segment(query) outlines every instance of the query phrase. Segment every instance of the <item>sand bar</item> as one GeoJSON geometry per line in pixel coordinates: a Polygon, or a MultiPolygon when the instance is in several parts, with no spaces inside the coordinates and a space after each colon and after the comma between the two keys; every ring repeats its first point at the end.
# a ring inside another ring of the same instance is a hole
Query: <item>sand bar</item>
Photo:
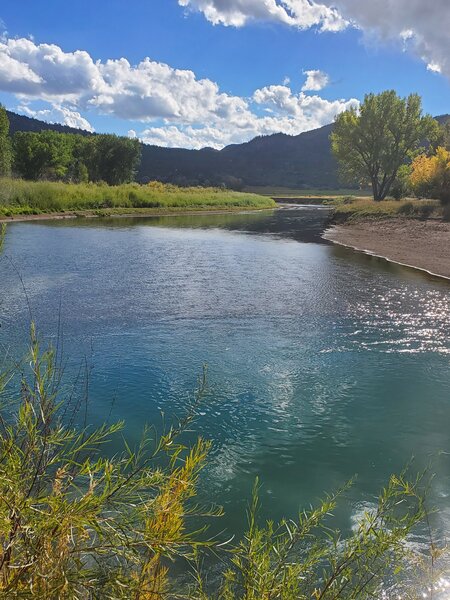
{"type": "Polygon", "coordinates": [[[423,221],[403,218],[396,219],[371,220],[332,226],[325,233],[323,237],[332,242],[371,254],[411,267],[423,270],[434,275],[450,279],[450,223],[431,219],[423,221]]]}

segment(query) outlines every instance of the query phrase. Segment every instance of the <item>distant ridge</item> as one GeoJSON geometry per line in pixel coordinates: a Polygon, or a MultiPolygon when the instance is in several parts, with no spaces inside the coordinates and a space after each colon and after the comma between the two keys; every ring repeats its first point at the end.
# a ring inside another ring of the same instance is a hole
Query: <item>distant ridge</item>
{"type": "MultiPolygon", "coordinates": [[[[323,189],[335,189],[340,187],[336,163],[332,155],[329,138],[334,125],[331,124],[296,136],[290,136],[282,133],[257,137],[246,143],[230,145],[219,151],[211,148],[196,150],[176,148],[165,148],[152,145],[143,145],[142,162],[136,178],[140,181],[158,180],[183,185],[225,185],[235,188],[246,186],[288,187],[298,189],[318,188],[323,189]]],[[[49,130],[86,135],[93,135],[88,132],[62,125],[47,123],[8,111],[11,133],[18,131],[34,131],[49,130]]],[[[440,124],[450,121],[450,115],[443,115],[435,118],[440,124]]]]}
{"type": "Polygon", "coordinates": [[[63,133],[72,133],[84,135],[91,135],[90,132],[64,125],[49,123],[33,118],[15,113],[10,111],[6,111],[10,122],[10,131],[12,135],[17,131],[26,131],[39,132],[45,130],[51,130],[63,133]]]}

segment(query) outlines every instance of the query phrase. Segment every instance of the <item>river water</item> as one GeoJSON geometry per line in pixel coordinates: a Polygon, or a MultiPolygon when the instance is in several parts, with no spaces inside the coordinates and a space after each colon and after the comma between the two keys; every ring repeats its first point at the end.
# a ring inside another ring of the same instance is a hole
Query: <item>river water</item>
{"type": "Polygon", "coordinates": [[[0,261],[0,340],[4,351],[17,358],[25,348],[30,310],[40,332],[56,337],[59,318],[67,363],[65,378],[74,377],[84,357],[90,369],[89,423],[98,424],[106,418],[126,419],[126,435],[137,441],[145,422],[161,424],[161,416],[183,415],[204,363],[208,364],[209,394],[194,429],[213,442],[212,456],[201,482],[201,494],[224,505],[227,514],[220,527],[239,534],[244,526],[245,510],[255,476],[261,477],[263,513],[273,518],[296,515],[298,509],[342,485],[355,474],[359,475],[336,519],[344,531],[362,508],[369,506],[391,473],[400,471],[414,456],[414,469],[431,465],[435,473],[429,502],[440,509],[433,525],[443,534],[450,532],[450,373],[450,284],[435,278],[323,242],[320,236],[329,213],[319,208],[293,208],[264,213],[157,218],[76,220],[10,224],[4,254],[0,261]]]}

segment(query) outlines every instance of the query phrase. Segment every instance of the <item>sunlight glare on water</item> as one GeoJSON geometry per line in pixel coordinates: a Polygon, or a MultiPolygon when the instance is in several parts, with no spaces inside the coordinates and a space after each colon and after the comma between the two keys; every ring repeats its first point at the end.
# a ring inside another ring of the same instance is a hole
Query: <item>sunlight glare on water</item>
{"type": "Polygon", "coordinates": [[[204,363],[208,364],[209,395],[196,424],[196,432],[212,440],[213,451],[201,485],[202,495],[223,504],[227,513],[220,529],[240,533],[245,525],[245,508],[256,475],[261,478],[264,514],[275,519],[291,515],[359,474],[345,505],[336,515],[337,525],[348,531],[360,507],[372,503],[392,472],[400,472],[414,455],[417,470],[432,464],[435,473],[429,502],[440,509],[433,523],[440,540],[450,534],[449,460],[450,442],[450,284],[384,261],[326,244],[319,238],[327,216],[327,211],[300,209],[270,213],[128,220],[124,219],[15,224],[9,227],[5,251],[7,258],[1,259],[0,342],[16,357],[24,351],[29,315],[18,271],[22,276],[39,331],[55,336],[60,305],[66,354],[69,358],[65,376],[74,375],[83,356],[92,365],[90,419],[96,425],[108,415],[127,422],[126,436],[137,441],[145,422],[160,424],[162,410],[167,417],[183,414],[204,363]]]}

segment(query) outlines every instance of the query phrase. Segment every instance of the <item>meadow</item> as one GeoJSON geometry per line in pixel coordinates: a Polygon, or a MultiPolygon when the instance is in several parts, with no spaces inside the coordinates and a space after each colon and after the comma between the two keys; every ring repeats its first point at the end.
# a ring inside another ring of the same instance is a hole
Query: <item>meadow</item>
{"type": "Polygon", "coordinates": [[[370,196],[371,194],[370,190],[360,190],[343,188],[337,189],[330,189],[326,188],[322,189],[316,188],[299,188],[297,189],[279,186],[249,186],[244,188],[244,192],[254,193],[259,195],[266,196],[289,199],[290,198],[335,198],[343,196],[370,196]]]}
{"type": "Polygon", "coordinates": [[[218,188],[182,188],[169,184],[154,182],[144,185],[133,183],[116,186],[109,186],[105,184],[77,184],[41,181],[34,182],[17,179],[5,179],[0,179],[0,215],[7,217],[19,215],[45,214],[84,211],[93,211],[100,214],[128,213],[203,210],[228,210],[273,208],[276,204],[269,198],[255,194],[235,192],[218,188]]]}
{"type": "Polygon", "coordinates": [[[336,222],[343,222],[373,219],[379,219],[403,217],[420,219],[437,218],[442,219],[445,215],[445,211],[438,200],[407,199],[399,201],[393,200],[387,200],[380,202],[375,202],[372,198],[367,198],[347,196],[335,199],[326,203],[334,208],[333,219],[336,222]]]}

